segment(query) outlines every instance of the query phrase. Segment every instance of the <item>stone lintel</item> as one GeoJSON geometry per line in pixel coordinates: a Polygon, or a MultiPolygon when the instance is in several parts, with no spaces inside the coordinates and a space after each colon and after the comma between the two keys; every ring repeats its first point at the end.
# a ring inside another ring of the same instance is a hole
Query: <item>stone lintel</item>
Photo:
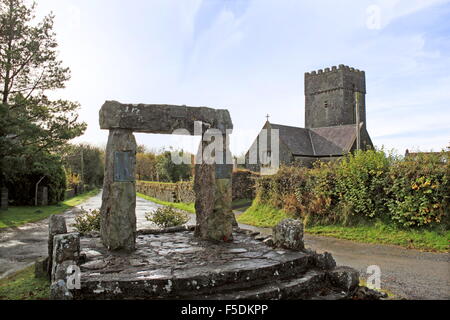
{"type": "MultiPolygon", "coordinates": [[[[116,101],[106,101],[101,108],[99,118],[101,129],[126,129],[138,132],[160,134],[171,134],[178,129],[186,129],[190,135],[194,135],[194,125],[195,121],[200,121],[208,127],[218,129],[225,133],[227,129],[232,129],[233,125],[228,110],[220,109],[214,109],[206,107],[195,107],[171,105],[149,104],[123,104],[116,101]]],[[[202,134],[202,131],[197,134],[202,134]]]]}

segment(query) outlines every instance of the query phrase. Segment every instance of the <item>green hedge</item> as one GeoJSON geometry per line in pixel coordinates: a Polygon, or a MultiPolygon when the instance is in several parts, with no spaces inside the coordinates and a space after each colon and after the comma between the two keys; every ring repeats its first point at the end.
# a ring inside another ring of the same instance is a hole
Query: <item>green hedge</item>
{"type": "Polygon", "coordinates": [[[419,155],[415,157],[403,159],[386,154],[382,151],[368,150],[350,154],[338,162],[318,163],[312,169],[297,167],[282,167],[276,175],[259,178],[256,186],[258,202],[282,209],[289,214],[302,217],[308,225],[322,224],[337,224],[350,225],[378,219],[404,227],[415,227],[419,228],[441,226],[448,228],[449,224],[450,174],[449,153],[419,155]]]}

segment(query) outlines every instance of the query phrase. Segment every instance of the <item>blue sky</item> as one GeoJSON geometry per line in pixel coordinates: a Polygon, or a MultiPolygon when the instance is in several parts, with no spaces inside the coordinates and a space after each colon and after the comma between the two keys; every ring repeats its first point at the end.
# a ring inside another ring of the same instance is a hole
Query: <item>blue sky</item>
{"type": "MultiPolygon", "coordinates": [[[[55,29],[60,46],[60,57],[72,71],[72,78],[67,87],[54,95],[81,102],[80,118],[88,123],[87,133],[74,141],[105,145],[108,133],[99,129],[97,112],[105,100],[116,100],[126,103],[157,103],[226,108],[230,111],[235,127],[231,142],[232,151],[238,155],[247,149],[264,123],[266,114],[270,114],[270,122],[304,127],[304,72],[344,64],[366,71],[367,93],[367,126],[375,145],[403,153],[405,149],[426,151],[442,149],[450,144],[450,0],[304,0],[64,0],[38,1],[38,17],[52,10],[56,16],[55,29]]],[[[155,149],[170,145],[195,151],[198,138],[137,134],[138,142],[155,149]]]]}

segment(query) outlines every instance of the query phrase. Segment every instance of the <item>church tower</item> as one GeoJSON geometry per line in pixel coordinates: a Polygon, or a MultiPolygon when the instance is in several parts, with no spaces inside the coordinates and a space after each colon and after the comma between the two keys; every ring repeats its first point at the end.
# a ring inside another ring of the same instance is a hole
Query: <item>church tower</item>
{"type": "Polygon", "coordinates": [[[365,76],[365,72],[341,64],[339,67],[325,68],[327,69],[305,73],[305,127],[310,128],[327,127],[345,125],[356,124],[358,115],[360,120],[363,124],[362,128],[365,132],[366,124],[366,110],[365,97],[366,91],[365,76]],[[358,92],[358,109],[357,111],[355,99],[355,92],[358,92]]]}

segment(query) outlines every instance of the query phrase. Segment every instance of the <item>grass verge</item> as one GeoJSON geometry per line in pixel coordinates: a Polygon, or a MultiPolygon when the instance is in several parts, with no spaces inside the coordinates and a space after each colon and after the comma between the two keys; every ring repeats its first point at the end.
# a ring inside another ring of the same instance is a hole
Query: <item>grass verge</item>
{"type": "Polygon", "coordinates": [[[286,213],[270,206],[261,204],[256,201],[254,201],[252,205],[243,213],[237,217],[237,221],[241,223],[255,226],[260,227],[272,227],[274,226],[284,219],[288,217],[286,213]]]}
{"type": "Polygon", "coordinates": [[[309,227],[305,231],[311,234],[332,237],[360,242],[378,244],[389,244],[401,246],[410,249],[415,249],[427,251],[442,252],[448,252],[450,237],[450,231],[411,230],[399,229],[381,222],[370,225],[361,225],[349,227],[348,226],[332,225],[324,226],[320,225],[309,227]]]}
{"type": "Polygon", "coordinates": [[[99,191],[98,189],[94,189],[94,190],[87,192],[62,202],[56,205],[42,206],[22,206],[10,207],[5,211],[0,211],[0,228],[16,227],[28,223],[39,221],[48,217],[51,215],[61,213],[70,208],[80,204],[89,198],[96,195],[99,191]]]}
{"type": "Polygon", "coordinates": [[[252,204],[252,200],[250,199],[239,199],[232,202],[232,208],[235,209],[248,209],[252,204]]]}
{"type": "Polygon", "coordinates": [[[50,289],[50,284],[48,280],[44,279],[38,279],[34,277],[34,265],[33,265],[15,273],[5,278],[0,280],[0,300],[45,300],[49,299],[50,289]]]}
{"type": "MultiPolygon", "coordinates": [[[[398,245],[406,248],[437,252],[448,252],[450,237],[450,231],[446,230],[412,230],[400,229],[379,221],[371,224],[353,226],[331,225],[318,225],[307,227],[305,231],[311,234],[349,240],[366,243],[398,245]]],[[[281,210],[255,202],[250,208],[237,218],[238,222],[259,227],[273,227],[283,219],[289,216],[281,210]]]]}

